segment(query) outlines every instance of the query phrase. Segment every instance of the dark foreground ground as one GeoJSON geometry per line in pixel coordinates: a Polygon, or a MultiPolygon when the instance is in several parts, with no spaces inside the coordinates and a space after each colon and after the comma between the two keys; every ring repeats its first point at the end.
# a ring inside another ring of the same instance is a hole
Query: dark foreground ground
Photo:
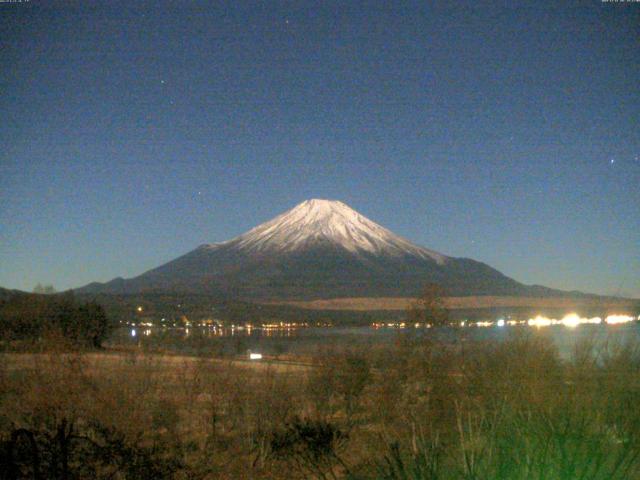
{"type": "Polygon", "coordinates": [[[306,364],[258,363],[146,353],[142,350],[72,353],[53,350],[37,354],[5,354],[0,357],[0,478],[192,478],[513,479],[640,479],[640,349],[636,343],[611,344],[605,349],[585,339],[568,359],[562,359],[555,348],[543,339],[520,331],[502,341],[443,343],[404,334],[386,344],[320,348],[306,364]]]}

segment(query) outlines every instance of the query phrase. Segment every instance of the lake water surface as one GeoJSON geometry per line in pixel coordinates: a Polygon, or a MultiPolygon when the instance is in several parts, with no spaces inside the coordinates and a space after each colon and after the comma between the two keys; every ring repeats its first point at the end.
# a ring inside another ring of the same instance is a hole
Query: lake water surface
{"type": "Polygon", "coordinates": [[[503,341],[514,335],[529,335],[539,337],[556,346],[562,357],[569,358],[577,345],[587,342],[611,346],[640,341],[640,322],[635,321],[617,325],[581,325],[574,327],[559,325],[536,327],[526,325],[452,328],[447,327],[435,329],[352,327],[313,327],[271,330],[253,329],[240,329],[130,327],[117,329],[112,339],[113,344],[142,345],[161,348],[169,346],[184,353],[223,352],[229,354],[241,354],[248,350],[269,354],[309,354],[323,348],[384,344],[397,341],[402,336],[428,337],[445,342],[466,341],[503,341]]]}

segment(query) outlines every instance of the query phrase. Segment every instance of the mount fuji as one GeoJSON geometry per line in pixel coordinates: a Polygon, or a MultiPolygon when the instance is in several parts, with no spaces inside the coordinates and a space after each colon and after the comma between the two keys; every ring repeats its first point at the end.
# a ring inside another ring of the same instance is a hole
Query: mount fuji
{"type": "Polygon", "coordinates": [[[451,296],[482,295],[546,295],[560,293],[544,287],[523,285],[485,264],[471,259],[450,257],[414,244],[372,221],[339,201],[312,199],[303,202],[286,212],[226,242],[202,245],[185,255],[131,279],[118,278],[104,284],[93,283],[77,290],[81,293],[188,293],[224,296],[248,300],[315,299],[351,297],[415,296],[428,283],[439,283],[451,296]]]}

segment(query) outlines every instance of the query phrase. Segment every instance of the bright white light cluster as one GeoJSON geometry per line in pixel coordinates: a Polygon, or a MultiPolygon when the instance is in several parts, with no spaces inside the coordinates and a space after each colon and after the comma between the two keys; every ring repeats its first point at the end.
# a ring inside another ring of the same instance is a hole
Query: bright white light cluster
{"type": "MultiPolygon", "coordinates": [[[[609,315],[604,321],[608,324],[617,324],[630,322],[635,320],[634,317],[626,315],[609,315]]],[[[640,321],[640,316],[638,318],[640,321]]]]}
{"type": "Polygon", "coordinates": [[[542,327],[549,326],[558,322],[558,320],[557,320],[539,315],[534,318],[528,320],[528,325],[531,326],[542,327]]]}
{"type": "MultiPolygon", "coordinates": [[[[563,325],[572,328],[582,324],[601,324],[603,321],[601,317],[593,317],[589,318],[580,316],[574,313],[570,313],[561,319],[550,318],[539,315],[534,318],[529,319],[527,323],[529,326],[542,327],[553,325],[563,325]]],[[[617,324],[630,322],[635,320],[634,317],[626,315],[610,315],[605,318],[604,322],[608,324],[617,324]]]]}
{"type": "Polygon", "coordinates": [[[602,323],[602,319],[599,317],[591,317],[593,318],[581,317],[573,312],[560,319],[555,319],[542,316],[538,316],[532,319],[529,319],[527,323],[531,326],[541,327],[553,325],[563,325],[572,328],[582,324],[598,324],[602,323]]]}

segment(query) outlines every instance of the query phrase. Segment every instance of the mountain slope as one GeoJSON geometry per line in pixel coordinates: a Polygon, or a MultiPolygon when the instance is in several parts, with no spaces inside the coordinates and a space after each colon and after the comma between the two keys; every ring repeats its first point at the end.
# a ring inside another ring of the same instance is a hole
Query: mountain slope
{"type": "Polygon", "coordinates": [[[186,292],[235,297],[254,300],[275,299],[309,299],[360,296],[415,296],[426,282],[440,283],[451,295],[537,295],[554,294],[553,290],[522,285],[485,264],[470,259],[449,257],[414,244],[368,219],[341,202],[315,199],[303,202],[292,209],[227,242],[203,245],[181,257],[132,279],[115,279],[105,284],[94,283],[82,288],[81,292],[139,293],[144,292],[186,292]]]}

